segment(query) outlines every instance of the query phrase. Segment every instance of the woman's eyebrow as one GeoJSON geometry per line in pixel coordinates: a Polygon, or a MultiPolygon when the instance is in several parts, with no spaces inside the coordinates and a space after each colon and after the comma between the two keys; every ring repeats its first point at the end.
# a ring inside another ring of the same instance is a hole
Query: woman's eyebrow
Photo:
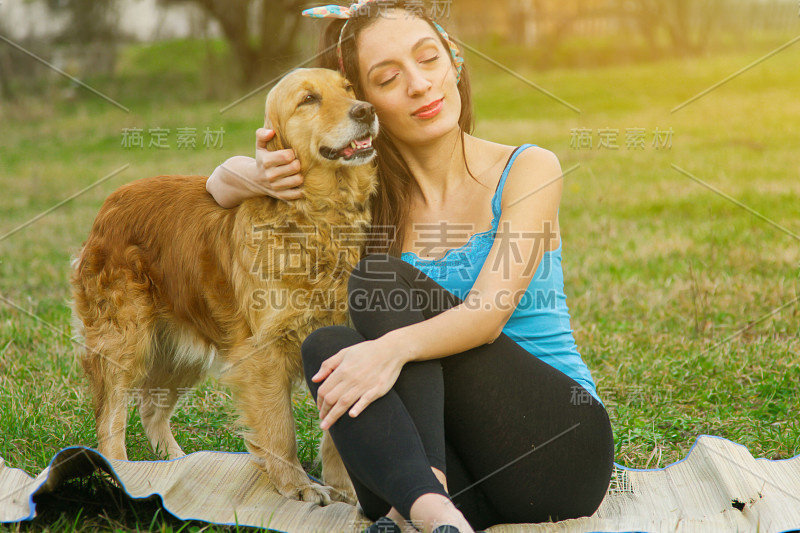
{"type": "MultiPolygon", "coordinates": [[[[372,71],[377,68],[383,66],[387,64],[396,63],[396,60],[389,59],[377,63],[370,68],[367,73],[368,77],[372,71]]],[[[436,39],[430,36],[427,36],[420,39],[411,47],[411,51],[414,51],[427,41],[429,40],[436,41],[436,39]]]]}

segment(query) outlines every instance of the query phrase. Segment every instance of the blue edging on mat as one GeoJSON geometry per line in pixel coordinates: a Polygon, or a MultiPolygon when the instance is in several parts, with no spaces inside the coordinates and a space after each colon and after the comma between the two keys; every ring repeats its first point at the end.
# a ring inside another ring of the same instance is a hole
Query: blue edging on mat
{"type": "MultiPolygon", "coordinates": [[[[750,452],[745,445],[730,440],[716,435],[700,434],[684,458],[660,468],[642,469],[624,466],[614,462],[614,466],[622,470],[641,472],[662,471],[687,460],[698,443],[701,437],[709,437],[726,441],[741,447],[750,452]]],[[[55,460],[61,452],[72,450],[89,450],[95,453],[105,461],[107,466],[113,473],[126,495],[133,500],[142,500],[156,495],[160,497],[163,508],[163,501],[160,493],[156,492],[144,498],[137,498],[130,495],[125,487],[123,482],[109,461],[95,449],[84,446],[69,446],[58,451],[48,463],[48,468],[52,467],[55,460]]],[[[242,524],[219,522],[211,522],[202,519],[187,517],[181,517],[164,507],[165,511],[180,520],[191,520],[225,526],[258,527],[267,528],[270,526],[246,526],[242,524]]],[[[28,499],[30,512],[29,516],[19,521],[29,521],[35,519],[35,504],[32,497],[46,481],[46,479],[34,489],[28,499]]],[[[249,452],[227,452],[211,450],[201,450],[189,454],[185,457],[198,453],[249,455],[249,452]]],[[[763,460],[772,462],[787,461],[800,457],[800,453],[792,458],[782,459],[755,458],[756,461],[763,460]]],[[[147,462],[164,463],[176,461],[182,458],[167,460],[155,460],[147,462]]],[[[648,533],[639,529],[616,533],[648,533]]],[[[322,485],[322,481],[307,473],[308,478],[322,485]]],[[[613,533],[605,531],[593,531],[587,533],[613,533]]],[[[798,529],[790,529],[780,533],[790,533],[798,529]]],[[[281,533],[289,533],[276,529],[271,530],[281,533]]],[[[126,461],[131,463],[140,461],[126,461]]]]}
{"type": "MultiPolygon", "coordinates": [[[[95,453],[105,461],[106,465],[113,474],[120,487],[126,495],[132,500],[142,500],[158,495],[163,509],[171,515],[180,520],[186,521],[191,520],[219,525],[245,527],[253,527],[267,529],[281,533],[290,533],[265,526],[256,526],[233,523],[217,522],[210,522],[207,520],[189,517],[181,517],[165,507],[163,501],[162,495],[157,492],[145,497],[138,498],[131,495],[127,490],[123,481],[109,461],[100,452],[95,449],[84,446],[69,446],[58,451],[51,459],[47,468],[51,467],[60,453],[69,450],[89,450],[95,453]]],[[[19,521],[32,521],[35,517],[36,504],[33,500],[33,495],[46,483],[47,479],[46,477],[31,493],[28,499],[30,514],[19,521]]],[[[198,453],[230,454],[239,455],[250,455],[249,452],[227,452],[211,450],[200,450],[184,456],[185,457],[198,453]]],[[[182,459],[184,457],[167,460],[158,460],[146,461],[152,463],[168,463],[182,459]]],[[[318,483],[323,484],[320,480],[306,473],[309,478],[318,483]]],[[[141,461],[131,461],[127,460],[125,462],[133,463],[141,461]]]]}

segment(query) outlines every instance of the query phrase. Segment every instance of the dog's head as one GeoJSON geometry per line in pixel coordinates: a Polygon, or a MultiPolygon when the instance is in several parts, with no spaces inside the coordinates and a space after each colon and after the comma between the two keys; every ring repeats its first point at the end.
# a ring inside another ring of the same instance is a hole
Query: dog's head
{"type": "Polygon", "coordinates": [[[292,148],[303,166],[359,166],[371,162],[376,154],[371,141],[378,133],[378,120],[373,106],[367,102],[356,100],[350,83],[339,72],[322,68],[298,68],[285,75],[270,91],[266,99],[265,128],[275,130],[276,134],[267,145],[269,150],[292,148]]]}

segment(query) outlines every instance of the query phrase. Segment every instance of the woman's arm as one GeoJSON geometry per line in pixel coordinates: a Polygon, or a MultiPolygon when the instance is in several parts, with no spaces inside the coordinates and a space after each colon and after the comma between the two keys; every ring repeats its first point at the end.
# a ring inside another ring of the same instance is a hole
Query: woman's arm
{"type": "Polygon", "coordinates": [[[244,156],[234,156],[218,166],[207,180],[206,189],[222,207],[228,208],[237,206],[245,199],[257,196],[268,195],[286,201],[301,198],[303,193],[300,187],[304,178],[299,174],[300,164],[291,149],[273,151],[267,150],[267,143],[275,131],[261,128],[256,133],[256,159],[244,156]]]}
{"type": "Polygon", "coordinates": [[[317,403],[322,421],[320,427],[327,430],[348,408],[350,417],[355,417],[374,400],[384,395],[394,384],[405,363],[449,356],[495,340],[525,293],[547,247],[558,243],[557,216],[563,185],[561,167],[555,154],[538,146],[522,151],[509,173],[502,197],[502,211],[495,240],[481,271],[465,301],[427,320],[390,331],[377,339],[369,340],[344,348],[326,360],[311,379],[315,382],[326,380],[317,390],[317,403]]]}
{"type": "Polygon", "coordinates": [[[510,171],[503,191],[501,215],[495,240],[480,273],[464,302],[429,319],[391,331],[384,335],[387,346],[392,346],[403,362],[418,361],[449,356],[495,340],[499,335],[525,293],[542,259],[545,250],[557,236],[557,215],[563,188],[562,170],[557,156],[548,150],[538,147],[533,147],[520,153],[510,171]]]}

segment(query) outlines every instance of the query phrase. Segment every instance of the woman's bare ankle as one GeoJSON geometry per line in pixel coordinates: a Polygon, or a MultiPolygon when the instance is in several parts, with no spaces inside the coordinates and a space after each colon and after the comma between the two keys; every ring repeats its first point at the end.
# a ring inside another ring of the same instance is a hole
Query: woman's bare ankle
{"type": "Polygon", "coordinates": [[[391,519],[399,525],[405,530],[406,521],[396,508],[392,507],[386,516],[391,519]]]}
{"type": "Polygon", "coordinates": [[[463,515],[455,506],[449,498],[441,494],[435,493],[427,493],[416,499],[412,506],[410,511],[412,524],[425,533],[429,533],[439,526],[447,524],[455,526],[459,529],[460,533],[475,533],[463,515]]]}

